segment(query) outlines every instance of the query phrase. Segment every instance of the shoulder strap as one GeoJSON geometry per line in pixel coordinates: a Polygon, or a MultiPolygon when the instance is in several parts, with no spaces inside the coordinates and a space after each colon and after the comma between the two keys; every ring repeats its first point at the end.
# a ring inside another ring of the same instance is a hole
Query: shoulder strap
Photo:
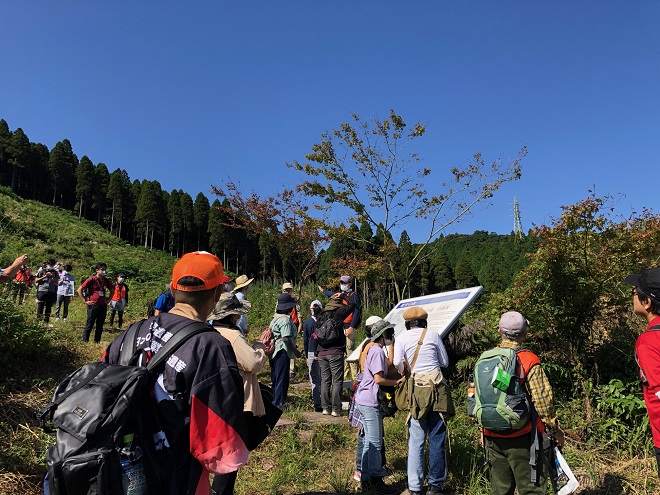
{"type": "Polygon", "coordinates": [[[647,331],[660,331],[660,324],[656,325],[655,325],[649,328],[647,331]]]}
{"type": "MultiPolygon", "coordinates": [[[[147,370],[152,370],[162,363],[186,341],[193,336],[199,333],[213,330],[214,329],[204,322],[194,321],[185,326],[175,333],[151,359],[147,365],[147,370]]],[[[137,337],[139,329],[146,320],[144,319],[131,325],[124,335],[120,357],[118,364],[127,365],[135,353],[137,346],[137,337]]]]}
{"type": "Polygon", "coordinates": [[[169,358],[170,355],[174,352],[190,338],[197,334],[209,331],[216,331],[206,323],[197,321],[194,321],[182,328],[168,340],[166,344],[154,355],[147,365],[147,370],[152,370],[169,358]]]}
{"type": "Polygon", "coordinates": [[[517,362],[520,367],[520,376],[518,377],[521,381],[521,384],[525,380],[526,376],[531,369],[533,367],[541,364],[539,358],[532,352],[525,348],[520,347],[515,349],[516,353],[517,362]]]}
{"type": "Polygon", "coordinates": [[[373,345],[378,345],[373,342],[368,342],[361,351],[359,359],[359,363],[360,371],[364,372],[364,368],[366,360],[367,355],[369,350],[373,345]]]}
{"type": "Polygon", "coordinates": [[[128,328],[124,334],[121,346],[120,347],[120,354],[118,364],[124,365],[128,365],[136,350],[137,346],[137,335],[140,327],[146,319],[143,319],[134,323],[128,328]]]}
{"type": "Polygon", "coordinates": [[[425,336],[427,332],[428,328],[424,328],[419,341],[418,341],[415,353],[412,361],[410,364],[410,371],[411,373],[413,369],[417,359],[421,346],[423,343],[425,336]]]}

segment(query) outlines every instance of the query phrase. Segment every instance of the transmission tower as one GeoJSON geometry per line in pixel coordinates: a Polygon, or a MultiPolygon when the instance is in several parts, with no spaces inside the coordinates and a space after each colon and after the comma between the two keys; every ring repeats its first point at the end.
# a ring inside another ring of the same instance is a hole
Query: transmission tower
{"type": "Polygon", "coordinates": [[[519,207],[518,203],[517,198],[514,197],[514,232],[519,238],[523,238],[523,233],[521,224],[521,220],[519,207]]]}

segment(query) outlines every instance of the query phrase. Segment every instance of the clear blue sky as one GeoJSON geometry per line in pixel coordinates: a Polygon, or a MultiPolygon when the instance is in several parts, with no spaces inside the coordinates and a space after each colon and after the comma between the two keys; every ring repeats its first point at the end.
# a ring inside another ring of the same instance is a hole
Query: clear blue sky
{"type": "MultiPolygon", "coordinates": [[[[385,117],[392,107],[408,121],[422,120],[428,128],[417,149],[436,177],[480,151],[486,159],[513,159],[524,144],[529,148],[522,179],[501,189],[490,208],[451,230],[466,233],[482,230],[508,234],[513,228],[513,197],[519,198],[524,230],[560,214],[560,207],[585,198],[594,184],[598,194],[623,194],[617,206],[622,214],[646,206],[657,210],[658,144],[660,133],[660,1],[591,1],[537,2],[448,2],[440,1],[288,2],[152,1],[128,2],[50,1],[6,2],[0,13],[0,113],[12,130],[21,126],[31,140],[51,146],[68,137],[77,155],[127,170],[132,179],[157,179],[165,189],[182,188],[194,197],[200,190],[210,195],[210,185],[229,177],[265,196],[300,178],[283,163],[303,158],[324,131],[336,127],[351,114],[385,117]]],[[[413,241],[423,229],[423,225],[408,225],[413,241]]]]}

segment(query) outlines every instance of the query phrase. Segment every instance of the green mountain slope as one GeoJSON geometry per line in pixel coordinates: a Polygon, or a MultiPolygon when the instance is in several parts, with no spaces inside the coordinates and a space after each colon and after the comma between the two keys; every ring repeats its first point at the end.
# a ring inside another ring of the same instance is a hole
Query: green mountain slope
{"type": "Polygon", "coordinates": [[[78,284],[94,272],[93,268],[96,263],[102,261],[108,264],[108,276],[113,280],[118,272],[126,273],[132,296],[139,300],[144,296],[156,295],[163,290],[163,284],[168,281],[175,258],[161,251],[131,246],[120,239],[110,234],[94,222],[79,219],[70,211],[17,197],[5,188],[0,188],[0,263],[6,266],[17,256],[23,253],[29,253],[34,272],[44,260],[52,257],[64,263],[71,263],[73,267],[72,273],[78,284]]]}

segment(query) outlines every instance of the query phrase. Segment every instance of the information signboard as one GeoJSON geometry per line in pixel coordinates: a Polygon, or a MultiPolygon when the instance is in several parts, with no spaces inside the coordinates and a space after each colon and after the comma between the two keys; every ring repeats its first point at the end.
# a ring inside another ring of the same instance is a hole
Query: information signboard
{"type": "MultiPolygon", "coordinates": [[[[462,289],[401,300],[388,314],[385,319],[395,325],[395,336],[405,331],[403,316],[404,311],[409,307],[416,306],[422,307],[428,314],[428,328],[438,332],[443,339],[471,304],[477,299],[483,290],[482,286],[462,289]]],[[[346,360],[350,362],[355,362],[359,361],[360,343],[346,360]]]]}

